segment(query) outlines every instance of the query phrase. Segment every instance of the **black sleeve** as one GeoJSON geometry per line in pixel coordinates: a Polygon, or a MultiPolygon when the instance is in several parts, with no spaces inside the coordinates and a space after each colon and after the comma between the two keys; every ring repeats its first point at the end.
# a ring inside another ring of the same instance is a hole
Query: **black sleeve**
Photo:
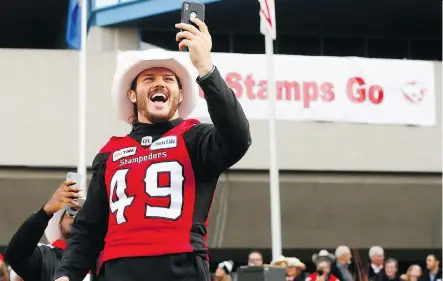
{"type": "Polygon", "coordinates": [[[193,160],[195,169],[202,174],[208,176],[217,176],[240,160],[246,153],[251,143],[251,137],[249,129],[249,124],[241,106],[234,93],[228,86],[220,74],[217,68],[214,67],[210,73],[197,81],[204,93],[208,109],[213,125],[205,124],[198,125],[191,129],[188,135],[189,140],[197,144],[190,144],[194,149],[191,158],[193,160]]]}
{"type": "Polygon", "coordinates": [[[5,254],[5,258],[15,272],[24,279],[35,279],[36,276],[41,276],[42,260],[42,255],[39,248],[37,245],[43,235],[46,228],[51,217],[46,214],[42,207],[39,211],[33,214],[24,222],[13,236],[8,246],[5,254]]]}
{"type": "Polygon", "coordinates": [[[86,201],[76,216],[73,224],[71,228],[71,234],[68,241],[68,245],[63,256],[60,267],[56,269],[54,276],[54,280],[65,275],[71,281],[81,281],[96,262],[99,252],[103,249],[104,241],[108,226],[108,217],[109,213],[106,187],[104,177],[106,163],[109,153],[106,154],[98,154],[95,158],[93,164],[93,175],[87,193],[86,201]]]}

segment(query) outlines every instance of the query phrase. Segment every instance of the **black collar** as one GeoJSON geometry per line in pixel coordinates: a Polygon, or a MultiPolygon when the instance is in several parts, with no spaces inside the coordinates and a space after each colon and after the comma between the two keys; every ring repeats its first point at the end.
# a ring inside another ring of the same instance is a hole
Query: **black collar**
{"type": "Polygon", "coordinates": [[[132,136],[139,135],[154,135],[163,134],[170,130],[182,122],[183,120],[182,118],[178,118],[173,120],[161,123],[152,124],[137,122],[133,125],[130,135],[132,136]]]}

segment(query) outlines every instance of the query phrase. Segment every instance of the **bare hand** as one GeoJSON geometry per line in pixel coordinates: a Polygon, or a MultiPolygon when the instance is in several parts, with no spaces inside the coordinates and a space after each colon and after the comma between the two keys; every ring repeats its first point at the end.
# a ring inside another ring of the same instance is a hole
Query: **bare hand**
{"type": "Polygon", "coordinates": [[[72,181],[66,181],[62,183],[52,196],[50,200],[44,205],[44,210],[48,215],[52,215],[58,211],[64,208],[68,205],[73,206],[81,206],[77,201],[72,200],[80,197],[80,188],[69,186],[77,182],[70,180],[72,181]]]}
{"type": "Polygon", "coordinates": [[[63,277],[65,276],[61,277],[55,280],[56,281],[69,281],[69,278],[67,277],[63,277]]]}
{"type": "Polygon", "coordinates": [[[191,60],[194,66],[198,71],[201,78],[211,71],[213,66],[210,54],[212,47],[212,39],[206,24],[200,20],[196,18],[191,18],[191,21],[199,27],[197,28],[190,24],[182,23],[176,24],[175,27],[183,30],[178,32],[176,36],[176,41],[180,41],[179,46],[179,50],[183,51],[185,47],[188,47],[191,60]]]}

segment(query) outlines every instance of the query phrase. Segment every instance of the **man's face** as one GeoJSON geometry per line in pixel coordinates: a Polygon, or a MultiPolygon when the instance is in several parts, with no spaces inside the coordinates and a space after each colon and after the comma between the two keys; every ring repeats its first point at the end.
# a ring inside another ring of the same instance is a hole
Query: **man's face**
{"type": "Polygon", "coordinates": [[[384,256],[382,255],[375,255],[371,257],[371,261],[374,265],[379,266],[383,264],[384,260],[384,256]]]}
{"type": "Polygon", "coordinates": [[[343,260],[347,263],[349,263],[350,262],[352,258],[352,254],[349,252],[345,253],[343,256],[343,260]]]}
{"type": "Polygon", "coordinates": [[[215,274],[215,276],[221,278],[225,276],[226,274],[226,272],[221,268],[217,268],[215,274]]]}
{"type": "Polygon", "coordinates": [[[299,269],[297,267],[293,266],[287,266],[286,268],[286,272],[287,276],[293,277],[291,276],[297,276],[299,271],[299,269]]]}
{"type": "Polygon", "coordinates": [[[395,277],[397,271],[397,267],[395,262],[387,262],[385,266],[385,272],[387,276],[391,278],[395,277]]]}
{"type": "Polygon", "coordinates": [[[259,266],[263,265],[263,259],[261,255],[261,254],[254,252],[249,255],[248,262],[249,265],[259,266]]]}
{"type": "Polygon", "coordinates": [[[66,240],[68,239],[71,231],[71,227],[74,220],[74,216],[67,215],[69,214],[65,212],[64,216],[63,217],[60,222],[60,229],[63,236],[66,240]]]}
{"type": "Polygon", "coordinates": [[[178,117],[178,108],[183,98],[182,92],[179,88],[179,84],[174,73],[167,69],[163,68],[151,68],[140,73],[137,78],[135,91],[131,90],[127,93],[131,101],[136,104],[139,115],[139,121],[151,123],[159,123],[168,121],[174,118],[178,117]]]}
{"type": "Polygon", "coordinates": [[[317,271],[320,270],[322,270],[324,274],[328,274],[330,271],[330,263],[329,263],[326,261],[322,261],[318,263],[316,267],[317,271]]]}
{"type": "Polygon", "coordinates": [[[436,268],[437,266],[438,268],[438,262],[433,255],[429,255],[426,260],[426,266],[428,270],[432,270],[436,268]]]}

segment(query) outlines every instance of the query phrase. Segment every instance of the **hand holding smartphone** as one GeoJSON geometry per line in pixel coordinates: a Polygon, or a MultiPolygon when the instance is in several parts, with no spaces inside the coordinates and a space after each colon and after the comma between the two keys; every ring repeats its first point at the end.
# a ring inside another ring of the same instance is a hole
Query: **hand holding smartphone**
{"type": "MultiPolygon", "coordinates": [[[[82,175],[78,173],[72,172],[68,172],[66,179],[67,180],[74,180],[76,183],[70,186],[76,187],[80,187],[81,188],[80,184],[82,181],[82,175]]],[[[80,190],[82,196],[79,198],[72,199],[78,202],[81,206],[84,203],[85,199],[85,195],[82,190],[81,192],[80,190]]]]}

